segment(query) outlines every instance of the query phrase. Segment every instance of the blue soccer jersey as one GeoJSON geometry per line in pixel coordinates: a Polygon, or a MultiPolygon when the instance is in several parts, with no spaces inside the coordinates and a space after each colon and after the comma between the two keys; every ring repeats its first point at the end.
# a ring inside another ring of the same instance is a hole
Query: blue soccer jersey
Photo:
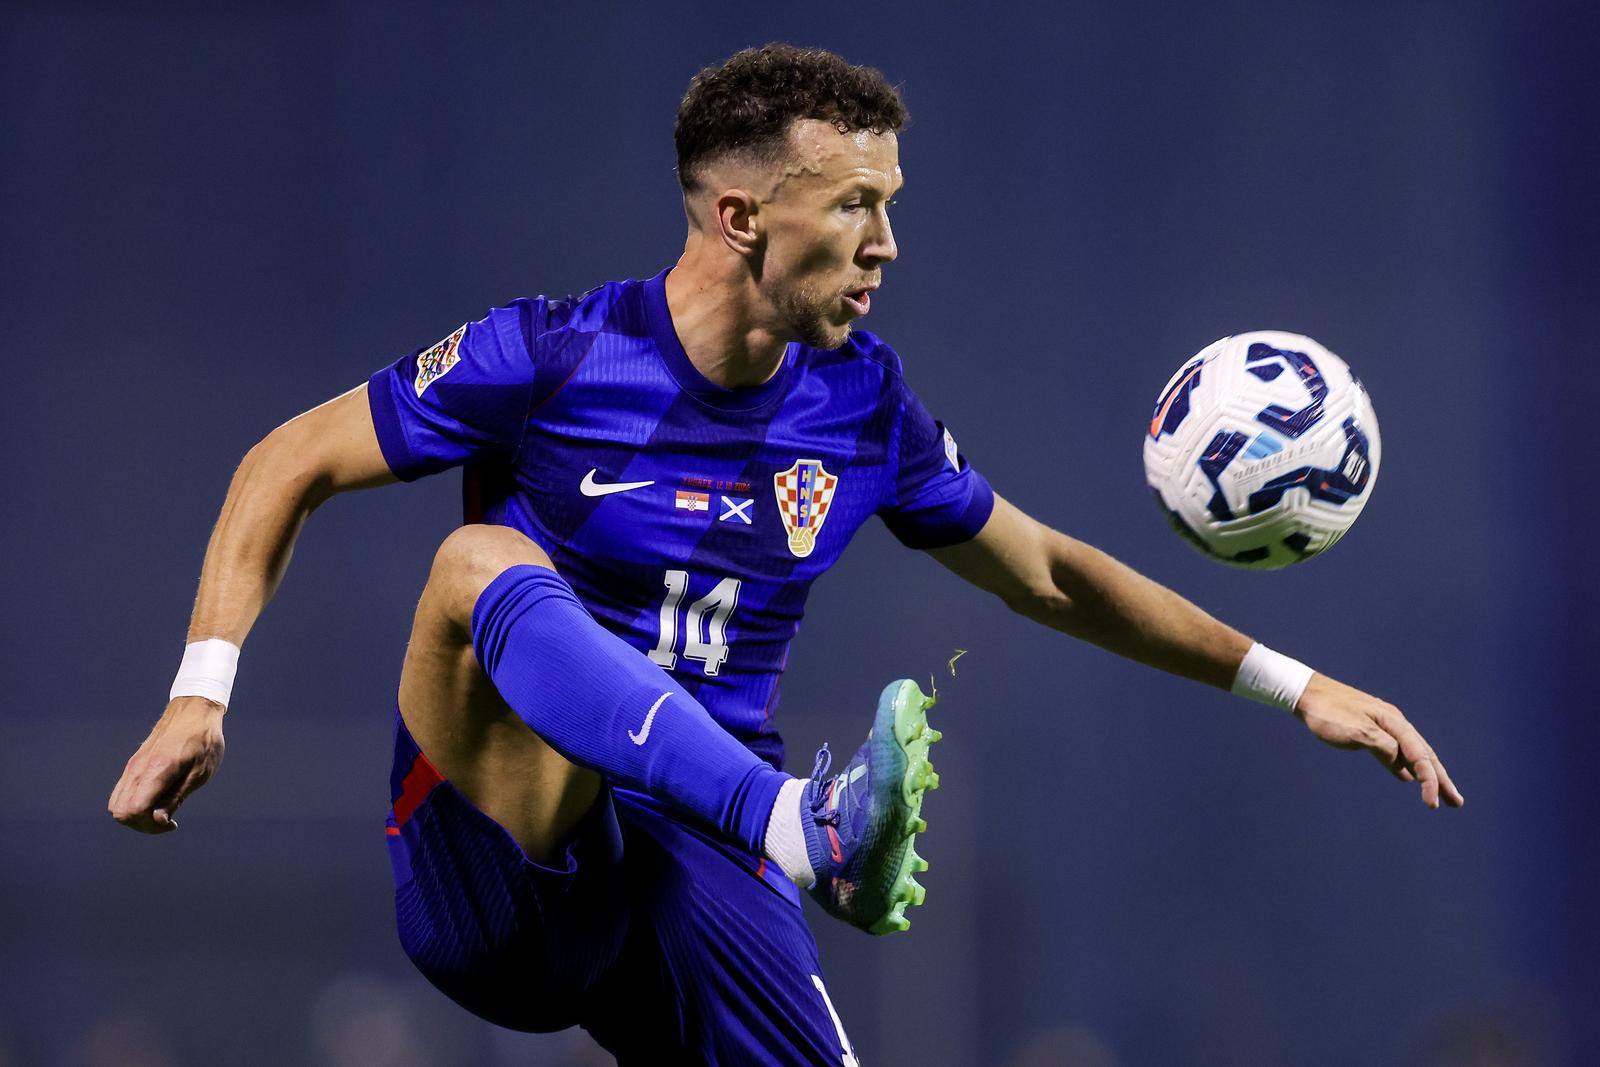
{"type": "Polygon", "coordinates": [[[991,515],[993,492],[905,383],[898,354],[870,333],[857,331],[836,351],[791,344],[776,375],[759,386],[729,390],[705,379],[688,360],[668,315],[664,272],[649,280],[608,283],[577,299],[518,299],[373,375],[368,392],[380,445],[393,472],[406,481],[458,465],[466,466],[466,519],[512,526],[539,543],[597,621],[674,675],[728,731],[774,765],[781,765],[782,743],[772,721],[781,676],[812,582],[835,562],[858,528],[876,513],[908,547],[935,548],[971,539],[991,515]]]}

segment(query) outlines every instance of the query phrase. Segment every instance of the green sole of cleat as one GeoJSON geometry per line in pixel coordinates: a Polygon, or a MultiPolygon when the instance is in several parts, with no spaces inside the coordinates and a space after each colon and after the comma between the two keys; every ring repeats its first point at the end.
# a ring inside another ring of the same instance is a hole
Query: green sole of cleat
{"type": "Polygon", "coordinates": [[[866,929],[879,935],[908,930],[911,924],[904,914],[907,907],[922,905],[927,890],[914,879],[913,874],[929,869],[927,861],[918,855],[913,846],[915,834],[925,831],[928,823],[920,816],[924,793],[939,786],[939,778],[928,759],[928,747],[942,738],[942,733],[927,724],[926,713],[936,702],[910,680],[900,680],[887,686],[880,697],[878,721],[892,720],[894,743],[903,755],[905,768],[900,784],[901,818],[899,822],[903,850],[886,885],[883,900],[886,910],[878,920],[866,929]]]}

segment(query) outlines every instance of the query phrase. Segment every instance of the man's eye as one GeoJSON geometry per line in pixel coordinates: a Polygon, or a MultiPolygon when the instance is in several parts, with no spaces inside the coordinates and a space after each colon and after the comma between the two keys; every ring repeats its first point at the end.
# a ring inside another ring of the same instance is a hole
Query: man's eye
{"type": "Polygon", "coordinates": [[[843,205],[844,210],[851,211],[855,211],[859,210],[864,206],[858,202],[850,202],[843,205]]]}

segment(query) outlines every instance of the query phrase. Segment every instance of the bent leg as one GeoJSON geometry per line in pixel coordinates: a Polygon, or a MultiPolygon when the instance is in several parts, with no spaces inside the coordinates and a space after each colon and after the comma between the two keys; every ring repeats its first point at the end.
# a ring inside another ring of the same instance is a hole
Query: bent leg
{"type": "Polygon", "coordinates": [[[788,776],[766,764],[725,731],[689,693],[637,650],[596,623],[534,542],[505,526],[468,526],[454,532],[440,548],[419,611],[401,690],[401,713],[425,753],[486,813],[502,823],[535,857],[548,854],[590,805],[600,785],[596,770],[609,780],[663,799],[760,853],[773,804],[788,776]]]}
{"type": "Polygon", "coordinates": [[[528,564],[554,569],[547,554],[531,540],[508,528],[466,527],[453,533],[440,549],[417,610],[401,676],[398,705],[406,727],[428,760],[475,806],[505,829],[533,860],[544,862],[557,855],[574,826],[593,804],[601,786],[600,774],[567,761],[529,727],[506,703],[478,663],[472,644],[471,615],[478,595],[495,576],[513,565],[528,564]],[[486,531],[466,537],[468,530],[486,531]]]}

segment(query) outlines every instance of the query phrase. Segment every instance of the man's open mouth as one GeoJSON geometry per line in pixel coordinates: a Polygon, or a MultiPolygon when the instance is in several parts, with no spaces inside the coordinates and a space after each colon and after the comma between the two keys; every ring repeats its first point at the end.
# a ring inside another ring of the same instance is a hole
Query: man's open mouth
{"type": "Polygon", "coordinates": [[[855,316],[864,316],[869,312],[872,292],[877,286],[869,286],[847,291],[843,294],[843,298],[855,316]]]}

